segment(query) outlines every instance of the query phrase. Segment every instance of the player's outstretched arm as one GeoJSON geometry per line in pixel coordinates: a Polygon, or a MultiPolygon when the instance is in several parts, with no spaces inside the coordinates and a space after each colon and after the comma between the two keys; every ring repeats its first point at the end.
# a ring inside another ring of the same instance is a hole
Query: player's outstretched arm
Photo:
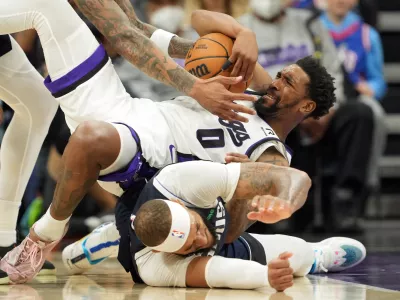
{"type": "MultiPolygon", "coordinates": [[[[129,17],[124,11],[129,8],[121,4],[122,8],[113,0],[74,0],[79,8],[96,27],[113,45],[120,55],[121,55],[142,71],[151,77],[173,87],[197,100],[201,105],[212,113],[226,120],[232,120],[247,121],[247,119],[239,115],[237,112],[252,114],[256,113],[248,107],[232,103],[236,100],[245,100],[252,101],[256,100],[254,96],[242,94],[233,93],[227,90],[225,86],[237,84],[243,79],[240,77],[229,78],[220,76],[205,80],[198,79],[179,66],[142,32],[140,23],[136,23],[140,27],[133,26],[129,17]]],[[[142,29],[149,34],[153,30],[147,27],[142,29]]]]}
{"type": "Polygon", "coordinates": [[[238,259],[227,258],[219,256],[215,256],[211,257],[197,257],[190,262],[186,272],[186,287],[218,288],[247,289],[255,289],[269,286],[268,275],[268,267],[253,261],[242,260],[238,259]]]}
{"type": "MultiPolygon", "coordinates": [[[[114,0],[128,17],[132,25],[142,31],[144,35],[150,38],[157,28],[149,24],[143,22],[139,20],[130,1],[128,0],[114,0]]],[[[192,46],[193,45],[193,41],[174,36],[171,41],[168,49],[168,53],[171,57],[176,58],[185,58],[187,53],[192,46]]]]}

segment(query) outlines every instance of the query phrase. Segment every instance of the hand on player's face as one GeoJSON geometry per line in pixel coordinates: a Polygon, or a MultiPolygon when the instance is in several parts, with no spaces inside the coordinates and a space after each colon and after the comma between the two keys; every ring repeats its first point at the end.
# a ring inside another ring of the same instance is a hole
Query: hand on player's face
{"type": "Polygon", "coordinates": [[[258,46],[256,36],[253,31],[247,30],[242,30],[237,36],[232,49],[232,54],[228,60],[233,64],[233,69],[230,75],[234,77],[238,76],[242,76],[244,81],[248,81],[251,77],[253,73],[257,63],[258,59],[258,46]]]}
{"type": "Polygon", "coordinates": [[[278,291],[283,291],[289,287],[293,286],[293,270],[290,266],[289,258],[294,254],[287,252],[285,252],[280,254],[278,258],[273,260],[268,263],[268,279],[271,286],[278,291]]]}
{"type": "Polygon", "coordinates": [[[256,112],[252,109],[242,105],[234,103],[235,100],[256,101],[257,97],[251,95],[240,93],[233,93],[227,90],[227,86],[234,85],[242,81],[242,77],[233,77],[217,76],[206,80],[198,79],[193,87],[190,95],[195,99],[206,109],[224,120],[231,121],[235,121],[248,122],[248,119],[238,114],[239,112],[247,114],[254,115],[256,112]]]}
{"type": "Polygon", "coordinates": [[[198,251],[202,249],[207,249],[212,247],[215,242],[214,238],[208,229],[200,215],[192,210],[188,210],[190,214],[191,222],[191,226],[189,236],[186,242],[181,249],[175,252],[175,254],[183,255],[187,255],[198,251]]]}
{"type": "Polygon", "coordinates": [[[247,214],[249,220],[259,221],[268,224],[272,224],[282,220],[290,217],[293,213],[293,209],[291,205],[286,201],[282,199],[273,196],[267,195],[253,197],[252,206],[256,211],[251,212],[247,214]]]}

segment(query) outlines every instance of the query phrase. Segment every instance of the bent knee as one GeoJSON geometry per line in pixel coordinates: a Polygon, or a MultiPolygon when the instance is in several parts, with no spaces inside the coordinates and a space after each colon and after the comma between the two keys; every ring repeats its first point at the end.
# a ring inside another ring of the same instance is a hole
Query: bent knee
{"type": "Polygon", "coordinates": [[[96,121],[92,120],[90,121],[85,121],[80,124],[72,135],[70,141],[72,143],[88,152],[99,151],[103,151],[116,146],[119,150],[120,141],[118,132],[113,125],[106,122],[100,121],[96,121]]]}

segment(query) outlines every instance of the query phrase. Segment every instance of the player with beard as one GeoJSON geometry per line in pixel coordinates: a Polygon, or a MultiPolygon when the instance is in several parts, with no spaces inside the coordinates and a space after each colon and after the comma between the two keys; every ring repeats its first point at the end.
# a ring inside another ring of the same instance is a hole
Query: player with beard
{"type": "MultiPolygon", "coordinates": [[[[142,177],[152,178],[156,170],[172,163],[195,159],[225,162],[227,152],[246,154],[253,161],[278,163],[287,166],[290,162],[291,155],[283,143],[288,133],[303,120],[308,117],[318,118],[326,114],[335,101],[333,78],[311,57],[307,57],[284,69],[274,81],[259,65],[254,72],[253,89],[263,94],[257,105],[259,115],[246,115],[248,122],[228,121],[216,117],[204,109],[193,98],[183,97],[160,103],[155,103],[147,99],[133,99],[127,95],[108,58],[89,30],[65,1],[55,0],[50,2],[23,0],[16,5],[7,1],[0,3],[0,33],[10,33],[34,27],[38,32],[41,39],[50,76],[45,81],[46,86],[58,100],[66,116],[67,123],[73,133],[64,153],[62,171],[51,206],[44,216],[35,224],[29,235],[20,246],[8,253],[1,261],[1,268],[9,273],[12,281],[22,283],[32,278],[40,268],[46,256],[62,237],[74,209],[97,179],[110,182],[119,189],[105,188],[120,195],[123,189],[133,185],[142,177]],[[62,12],[63,18],[55,18],[55,12],[62,12]],[[50,26],[40,26],[44,21],[50,26]],[[77,66],[70,70],[71,64],[77,66]]],[[[235,46],[257,52],[254,34],[240,35],[246,30],[228,15],[201,11],[193,15],[193,25],[201,35],[218,31],[236,39],[235,46]]],[[[236,79],[226,78],[225,84],[234,84],[236,79]]],[[[247,104],[249,114],[253,111],[252,104],[247,104]]],[[[243,117],[243,113],[233,113],[243,117]]]]}
{"type": "Polygon", "coordinates": [[[119,247],[118,259],[126,270],[130,272],[134,282],[157,286],[200,287],[226,287],[240,289],[251,289],[270,286],[280,291],[293,285],[293,276],[304,276],[310,273],[331,272],[345,270],[358,264],[366,257],[365,247],[357,241],[338,237],[312,244],[298,238],[280,235],[251,235],[244,232],[254,219],[267,223],[274,223],[286,217],[302,206],[306,199],[311,182],[307,175],[297,170],[263,163],[233,163],[225,165],[211,162],[197,161],[170,165],[164,168],[145,185],[136,202],[131,201],[137,191],[131,188],[125,192],[117,206],[116,215],[117,230],[114,224],[108,224],[99,228],[83,239],[67,247],[63,252],[63,260],[67,270],[75,274],[83,273],[115,253],[119,247]]]}

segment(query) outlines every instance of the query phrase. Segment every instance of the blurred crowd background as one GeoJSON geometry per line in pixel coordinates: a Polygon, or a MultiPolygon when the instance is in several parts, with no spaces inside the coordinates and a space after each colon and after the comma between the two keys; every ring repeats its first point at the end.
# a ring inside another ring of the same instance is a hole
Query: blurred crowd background
{"type": "MultiPolygon", "coordinates": [[[[190,25],[191,13],[198,8],[229,14],[256,33],[259,50],[259,62],[274,77],[278,70],[309,54],[317,57],[336,79],[338,103],[329,115],[319,120],[305,120],[288,138],[287,143],[294,151],[292,166],[307,171],[314,183],[306,206],[296,213],[291,220],[274,226],[254,225],[249,231],[264,233],[274,232],[299,233],[310,231],[335,232],[343,234],[362,233],[365,227],[363,220],[400,219],[400,183],[400,132],[400,55],[397,51],[397,42],[400,38],[400,2],[391,0],[254,0],[131,0],[139,19],[155,26],[193,40],[199,37],[190,25]]],[[[53,122],[28,186],[20,209],[19,226],[21,234],[26,234],[29,228],[46,210],[51,202],[60,166],[61,157],[70,135],[60,110],[53,122]]],[[[149,98],[155,101],[168,100],[179,95],[178,91],[146,76],[117,54],[113,48],[95,28],[86,21],[97,38],[106,48],[127,91],[134,97],[149,98]]],[[[103,222],[112,219],[116,198],[96,185],[78,208],[72,219],[69,235],[76,237],[84,235],[103,222]]],[[[35,31],[27,31],[14,35],[30,60],[43,76],[47,75],[42,49],[35,31]]],[[[13,115],[13,111],[0,101],[0,140],[13,115]]],[[[176,60],[182,67],[184,60],[176,60]]]]}

